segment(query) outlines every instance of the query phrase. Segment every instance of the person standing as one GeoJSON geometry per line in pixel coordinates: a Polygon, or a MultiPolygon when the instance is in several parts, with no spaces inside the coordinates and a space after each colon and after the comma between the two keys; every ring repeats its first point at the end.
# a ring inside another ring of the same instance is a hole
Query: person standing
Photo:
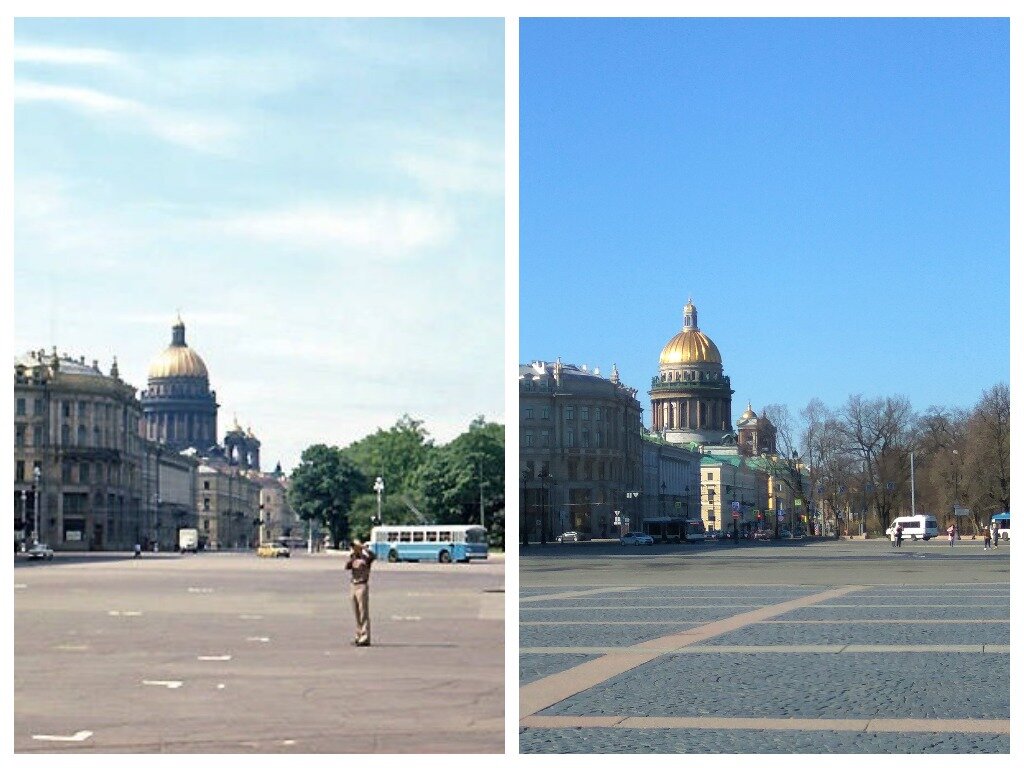
{"type": "Polygon", "coordinates": [[[991,541],[991,531],[987,526],[984,531],[983,537],[984,543],[984,547],[987,551],[990,547],[991,541]]]}
{"type": "Polygon", "coordinates": [[[999,538],[999,530],[997,524],[993,522],[991,528],[992,526],[992,532],[993,546],[996,547],[998,546],[999,538]]]}
{"type": "Polygon", "coordinates": [[[895,532],[895,545],[897,548],[901,548],[901,545],[903,534],[902,524],[897,524],[895,532]]]}
{"type": "Polygon", "coordinates": [[[356,630],[355,639],[352,644],[358,646],[367,646],[371,645],[370,638],[369,590],[368,582],[370,575],[370,568],[376,556],[358,539],[352,539],[350,554],[345,569],[351,571],[351,588],[350,592],[355,616],[356,630]]]}
{"type": "Polygon", "coordinates": [[[954,522],[947,528],[947,532],[949,539],[949,546],[953,548],[956,535],[956,526],[954,522]]]}

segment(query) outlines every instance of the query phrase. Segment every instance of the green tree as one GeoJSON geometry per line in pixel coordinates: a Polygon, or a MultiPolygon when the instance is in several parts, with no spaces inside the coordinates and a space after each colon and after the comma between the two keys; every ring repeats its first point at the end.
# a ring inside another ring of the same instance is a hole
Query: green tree
{"type": "Polygon", "coordinates": [[[342,449],[343,454],[352,462],[371,483],[376,476],[384,477],[386,494],[399,493],[409,490],[411,479],[427,459],[433,448],[433,443],[422,421],[416,420],[406,414],[387,430],[380,429],[342,449]]]}
{"type": "Polygon", "coordinates": [[[481,523],[481,512],[491,535],[491,541],[494,546],[504,547],[504,425],[486,422],[482,416],[470,423],[469,429],[449,443],[433,450],[414,477],[415,494],[422,504],[421,508],[428,517],[443,523],[476,524],[481,523]]]}
{"type": "Polygon", "coordinates": [[[301,519],[320,523],[330,531],[332,544],[336,547],[349,538],[349,516],[354,497],[365,491],[366,481],[364,475],[352,461],[337,447],[318,444],[309,447],[302,453],[300,464],[292,473],[288,493],[289,503],[301,519]]]}

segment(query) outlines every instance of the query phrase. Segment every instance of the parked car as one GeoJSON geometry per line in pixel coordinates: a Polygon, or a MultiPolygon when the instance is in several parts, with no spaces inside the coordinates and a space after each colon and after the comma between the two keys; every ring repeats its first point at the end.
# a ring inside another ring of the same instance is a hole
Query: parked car
{"type": "Polygon", "coordinates": [[[54,556],[54,551],[46,543],[37,542],[27,549],[27,554],[32,559],[43,559],[52,560],[54,556]]]}
{"type": "Polygon", "coordinates": [[[556,542],[561,543],[578,542],[583,540],[582,534],[576,531],[566,531],[556,537],[556,542]]]}
{"type": "Polygon", "coordinates": [[[277,542],[269,542],[260,546],[257,551],[257,555],[261,557],[290,557],[290,551],[288,547],[281,543],[277,542]]]}
{"type": "Polygon", "coordinates": [[[788,530],[780,530],[780,538],[785,539],[793,539],[793,534],[788,530]]]}
{"type": "Polygon", "coordinates": [[[639,532],[630,532],[619,538],[620,545],[654,545],[654,538],[647,534],[639,532]]]}

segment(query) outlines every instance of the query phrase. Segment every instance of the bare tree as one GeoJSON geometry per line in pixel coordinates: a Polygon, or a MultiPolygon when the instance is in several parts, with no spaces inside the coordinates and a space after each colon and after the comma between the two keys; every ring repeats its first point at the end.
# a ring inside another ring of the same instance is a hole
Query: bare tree
{"type": "Polygon", "coordinates": [[[977,525],[981,523],[986,524],[993,513],[1010,510],[1010,403],[1009,388],[1002,382],[984,393],[981,400],[972,412],[967,422],[964,463],[965,491],[977,525]]]}

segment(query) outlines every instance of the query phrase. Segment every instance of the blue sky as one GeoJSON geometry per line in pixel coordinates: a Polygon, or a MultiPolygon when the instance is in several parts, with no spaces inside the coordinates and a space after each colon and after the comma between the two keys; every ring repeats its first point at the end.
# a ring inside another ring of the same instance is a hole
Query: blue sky
{"type": "Polygon", "coordinates": [[[174,20],[17,20],[15,26],[15,351],[52,346],[108,367],[116,353],[123,378],[144,388],[149,361],[167,345],[177,310],[185,321],[188,341],[206,361],[219,402],[222,433],[236,416],[263,440],[265,463],[293,467],[303,447],[317,441],[344,445],[410,412],[441,442],[453,438],[478,414],[503,422],[504,258],[504,37],[502,20],[174,20]]]}
{"type": "Polygon", "coordinates": [[[905,395],[919,411],[931,405],[970,407],[992,384],[1009,381],[1009,24],[1004,20],[805,19],[561,20],[523,20],[520,36],[521,360],[554,359],[600,367],[605,375],[615,362],[625,383],[638,389],[649,426],[649,387],[663,344],[682,328],[682,308],[691,296],[699,311],[700,327],[717,343],[734,388],[734,411],[781,402],[795,415],[813,396],[838,407],[851,395],[905,395]]]}

